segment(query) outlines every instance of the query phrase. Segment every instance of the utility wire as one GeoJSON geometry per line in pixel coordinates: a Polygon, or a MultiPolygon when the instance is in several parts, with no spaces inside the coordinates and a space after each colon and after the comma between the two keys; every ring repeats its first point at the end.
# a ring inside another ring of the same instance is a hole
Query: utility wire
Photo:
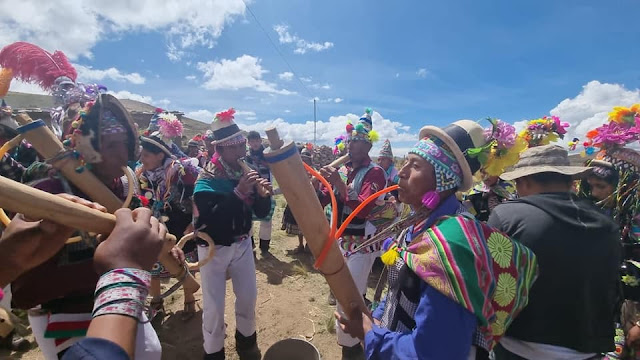
{"type": "Polygon", "coordinates": [[[287,66],[290,72],[294,74],[294,76],[307,93],[312,99],[316,98],[310,91],[304,83],[298,76],[297,73],[286,59],[284,55],[280,50],[266,30],[259,21],[254,13],[246,2],[245,0],[241,0],[259,27],[265,35],[275,50],[287,66]]]}

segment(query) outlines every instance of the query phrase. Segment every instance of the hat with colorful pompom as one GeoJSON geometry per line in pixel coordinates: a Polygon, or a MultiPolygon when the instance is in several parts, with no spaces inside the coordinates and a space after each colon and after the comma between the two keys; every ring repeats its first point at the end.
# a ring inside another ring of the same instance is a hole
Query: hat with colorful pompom
{"type": "Polygon", "coordinates": [[[378,141],[379,137],[378,133],[373,130],[372,117],[373,112],[371,108],[367,108],[364,113],[360,118],[355,126],[349,120],[346,127],[347,137],[347,141],[365,141],[369,143],[373,143],[378,141]]]}

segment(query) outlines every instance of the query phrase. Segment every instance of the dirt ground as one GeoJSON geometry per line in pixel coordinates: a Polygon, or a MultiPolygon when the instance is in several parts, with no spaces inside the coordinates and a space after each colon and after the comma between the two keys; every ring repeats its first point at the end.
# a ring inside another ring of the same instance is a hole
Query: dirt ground
{"type": "MultiPolygon", "coordinates": [[[[314,344],[319,350],[323,359],[340,359],[340,347],[336,344],[335,325],[333,315],[335,307],[327,305],[329,288],[323,277],[313,269],[313,256],[307,253],[293,254],[298,242],[297,236],[287,236],[280,228],[285,199],[278,195],[276,211],[273,221],[273,230],[270,253],[263,255],[257,250],[256,261],[258,297],[256,306],[258,343],[264,355],[268,347],[280,340],[288,338],[303,338],[314,344]]],[[[161,326],[156,329],[163,347],[163,359],[202,359],[201,308],[197,308],[198,313],[187,322],[183,322],[180,317],[183,306],[183,295],[181,289],[164,301],[168,314],[161,326]]],[[[234,297],[230,281],[227,281],[226,308],[227,337],[225,341],[227,359],[235,360],[239,358],[234,350],[235,345],[234,334],[235,330],[234,297]]],[[[42,358],[39,350],[34,342],[30,351],[21,353],[9,353],[0,349],[0,359],[14,359],[33,360],[42,358]]],[[[381,272],[375,268],[369,279],[368,299],[372,299],[375,287],[381,272]]],[[[198,306],[202,306],[202,298],[201,291],[197,291],[198,306]]]]}

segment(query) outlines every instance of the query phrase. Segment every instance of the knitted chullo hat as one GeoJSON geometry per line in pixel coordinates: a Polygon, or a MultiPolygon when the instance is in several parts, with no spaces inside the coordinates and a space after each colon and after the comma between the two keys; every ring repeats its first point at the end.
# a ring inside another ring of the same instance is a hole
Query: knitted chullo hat
{"type": "Polygon", "coordinates": [[[347,141],[365,141],[371,143],[378,141],[379,137],[378,133],[373,130],[372,116],[372,112],[371,108],[367,108],[364,113],[360,118],[355,126],[349,120],[346,127],[347,137],[347,141]]]}
{"type": "Polygon", "coordinates": [[[382,146],[380,153],[378,157],[381,158],[388,158],[393,159],[394,157],[392,151],[391,145],[389,140],[387,139],[386,139],[382,146]]]}

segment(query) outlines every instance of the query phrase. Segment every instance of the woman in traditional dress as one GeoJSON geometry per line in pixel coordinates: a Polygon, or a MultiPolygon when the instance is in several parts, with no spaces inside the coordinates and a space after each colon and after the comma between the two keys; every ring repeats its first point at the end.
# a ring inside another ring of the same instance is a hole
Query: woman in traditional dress
{"type": "MultiPolygon", "coordinates": [[[[199,167],[193,166],[188,158],[183,162],[173,156],[166,138],[159,131],[153,133],[149,136],[141,136],[142,147],[139,167],[135,170],[139,178],[143,204],[153,210],[153,215],[159,219],[167,226],[168,232],[179,238],[184,234],[191,231],[192,213],[192,195],[195,182],[200,171],[199,167]]],[[[159,313],[163,311],[163,299],[161,298],[160,279],[171,276],[158,261],[152,270],[152,279],[150,291],[152,309],[159,313]]],[[[196,312],[195,299],[194,294],[185,290],[184,305],[182,316],[183,321],[190,319],[196,312]]],[[[194,241],[189,241],[183,249],[186,257],[191,261],[198,256],[194,241]]]]}

